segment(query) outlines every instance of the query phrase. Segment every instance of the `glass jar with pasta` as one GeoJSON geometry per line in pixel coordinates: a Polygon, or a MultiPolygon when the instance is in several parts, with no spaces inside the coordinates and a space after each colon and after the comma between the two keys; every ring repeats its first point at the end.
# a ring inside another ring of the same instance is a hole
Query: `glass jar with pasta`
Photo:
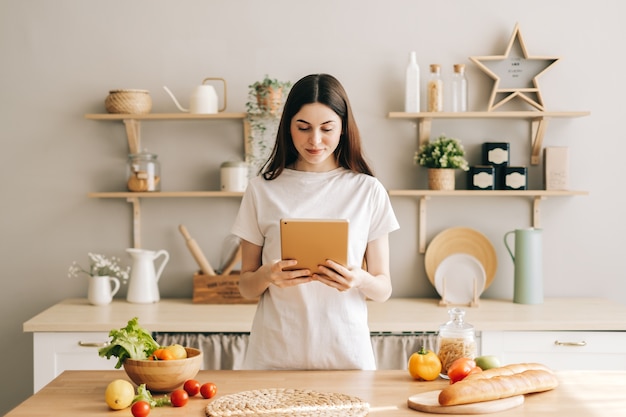
{"type": "Polygon", "coordinates": [[[440,326],[438,337],[438,355],[442,365],[441,376],[446,378],[449,366],[458,358],[465,357],[472,359],[476,357],[477,351],[474,329],[472,325],[464,321],[465,311],[459,308],[453,308],[448,311],[451,320],[440,326]]]}

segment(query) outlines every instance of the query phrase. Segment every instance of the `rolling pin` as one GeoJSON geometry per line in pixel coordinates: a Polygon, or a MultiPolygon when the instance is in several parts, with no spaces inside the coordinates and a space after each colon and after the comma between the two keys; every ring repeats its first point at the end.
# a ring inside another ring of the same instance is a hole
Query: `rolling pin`
{"type": "Polygon", "coordinates": [[[203,274],[208,275],[216,275],[214,270],[206,258],[203,253],[194,239],[192,239],[184,225],[179,225],[179,229],[185,239],[187,245],[192,255],[200,267],[203,274]]]}
{"type": "Polygon", "coordinates": [[[221,275],[226,275],[230,274],[230,273],[236,264],[241,261],[242,255],[242,250],[241,243],[240,243],[232,254],[231,259],[228,260],[225,267],[224,268],[221,272],[221,275]]]}

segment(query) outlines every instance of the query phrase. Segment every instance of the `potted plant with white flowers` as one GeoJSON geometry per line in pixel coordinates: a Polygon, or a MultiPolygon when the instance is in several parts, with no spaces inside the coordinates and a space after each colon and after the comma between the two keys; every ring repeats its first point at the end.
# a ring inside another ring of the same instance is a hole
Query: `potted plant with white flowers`
{"type": "Polygon", "coordinates": [[[121,282],[126,283],[130,275],[130,266],[123,268],[120,264],[121,260],[115,257],[107,258],[104,255],[92,253],[87,253],[90,261],[89,269],[84,269],[75,260],[70,266],[68,272],[68,277],[77,277],[82,274],[89,276],[88,294],[87,298],[90,303],[94,305],[105,305],[110,303],[113,297],[120,289],[121,282]]]}
{"type": "Polygon", "coordinates": [[[422,144],[419,149],[415,154],[414,159],[415,163],[428,168],[429,189],[438,190],[454,190],[455,186],[455,182],[454,169],[461,169],[465,171],[469,169],[468,164],[465,158],[465,152],[463,147],[458,139],[448,137],[441,135],[432,141],[422,144]]]}

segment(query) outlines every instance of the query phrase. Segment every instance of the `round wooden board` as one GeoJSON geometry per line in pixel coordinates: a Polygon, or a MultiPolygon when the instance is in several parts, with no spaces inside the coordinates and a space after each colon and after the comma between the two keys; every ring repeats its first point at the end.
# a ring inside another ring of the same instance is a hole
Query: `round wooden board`
{"type": "Polygon", "coordinates": [[[435,276],[437,268],[442,261],[449,255],[460,253],[464,253],[475,257],[483,265],[486,275],[485,290],[490,286],[495,276],[497,268],[497,255],[494,247],[490,241],[485,235],[474,229],[465,227],[452,227],[444,230],[435,236],[427,247],[425,254],[424,263],[427,276],[433,286],[435,285],[435,276]]]}
{"type": "Polygon", "coordinates": [[[408,398],[408,407],[415,410],[429,413],[440,414],[484,414],[498,412],[510,409],[524,404],[524,396],[520,395],[512,397],[497,400],[450,406],[441,406],[438,401],[438,397],[441,390],[429,391],[414,395],[408,398]]]}

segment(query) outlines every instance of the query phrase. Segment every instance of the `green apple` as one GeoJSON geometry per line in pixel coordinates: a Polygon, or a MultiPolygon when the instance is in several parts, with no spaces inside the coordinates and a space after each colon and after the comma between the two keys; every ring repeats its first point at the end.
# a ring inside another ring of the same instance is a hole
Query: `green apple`
{"type": "Polygon", "coordinates": [[[484,370],[495,368],[499,368],[501,365],[499,360],[497,356],[490,355],[486,355],[484,356],[480,356],[474,359],[476,363],[477,366],[484,370]]]}

